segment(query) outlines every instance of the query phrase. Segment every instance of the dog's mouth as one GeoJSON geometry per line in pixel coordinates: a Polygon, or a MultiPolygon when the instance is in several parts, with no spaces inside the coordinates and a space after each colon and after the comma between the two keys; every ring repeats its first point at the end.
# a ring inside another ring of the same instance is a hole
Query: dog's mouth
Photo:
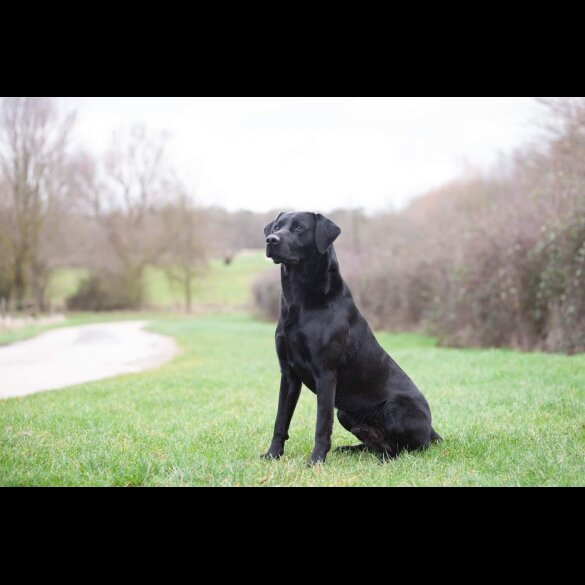
{"type": "Polygon", "coordinates": [[[275,264],[282,264],[280,263],[289,264],[297,264],[299,260],[295,258],[287,258],[276,253],[269,247],[267,247],[266,254],[268,258],[272,259],[275,264]]]}

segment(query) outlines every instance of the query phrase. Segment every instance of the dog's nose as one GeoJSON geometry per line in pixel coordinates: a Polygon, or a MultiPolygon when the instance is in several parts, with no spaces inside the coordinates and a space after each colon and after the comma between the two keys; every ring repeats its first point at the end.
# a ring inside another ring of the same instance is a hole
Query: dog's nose
{"type": "Polygon", "coordinates": [[[271,235],[266,238],[266,243],[271,245],[275,245],[279,243],[279,237],[275,235],[271,235]]]}

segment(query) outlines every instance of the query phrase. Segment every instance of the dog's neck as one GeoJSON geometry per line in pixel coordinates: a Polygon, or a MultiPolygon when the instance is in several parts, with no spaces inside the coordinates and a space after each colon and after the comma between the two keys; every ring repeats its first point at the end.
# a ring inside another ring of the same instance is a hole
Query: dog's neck
{"type": "Polygon", "coordinates": [[[324,254],[316,253],[312,256],[294,265],[281,264],[281,279],[283,295],[287,305],[302,304],[318,301],[342,291],[343,283],[334,247],[332,244],[324,254]]]}

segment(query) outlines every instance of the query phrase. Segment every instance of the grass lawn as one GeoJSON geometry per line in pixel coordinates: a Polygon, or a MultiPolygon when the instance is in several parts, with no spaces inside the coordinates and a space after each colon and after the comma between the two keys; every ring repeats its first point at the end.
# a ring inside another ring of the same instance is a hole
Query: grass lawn
{"type": "Polygon", "coordinates": [[[82,280],[88,276],[89,270],[78,268],[58,268],[51,276],[47,293],[47,297],[53,306],[60,309],[65,307],[67,299],[77,291],[82,280]]]}
{"type": "MultiPolygon", "coordinates": [[[[414,335],[379,334],[380,341],[423,389],[433,409],[435,427],[446,441],[423,453],[407,454],[383,465],[369,454],[330,454],[324,467],[308,468],[304,466],[312,448],[316,406],[315,396],[304,388],[292,425],[284,458],[270,463],[258,457],[269,445],[277,401],[279,376],[273,343],[274,326],[238,314],[197,317],[156,316],[152,330],[175,336],[185,352],[172,362],[155,371],[80,385],[69,389],[0,401],[0,485],[209,485],[244,486],[309,485],[362,486],[423,485],[585,485],[585,355],[571,356],[520,353],[503,350],[461,350],[437,348],[431,338],[414,335]]],[[[354,438],[335,423],[333,446],[355,442],[354,438]]]]}
{"type": "MultiPolygon", "coordinates": [[[[227,306],[241,307],[251,303],[251,284],[255,277],[264,270],[270,269],[277,270],[275,266],[268,262],[262,249],[238,252],[231,263],[227,265],[220,259],[210,259],[207,268],[202,270],[201,275],[193,280],[193,305],[216,307],[227,306]]],[[[169,308],[184,308],[184,299],[182,290],[176,283],[170,282],[163,271],[157,268],[149,267],[146,272],[147,304],[158,307],[169,308]]]]}
{"type": "MultiPolygon", "coordinates": [[[[264,270],[278,270],[278,268],[268,261],[263,250],[242,250],[235,255],[230,265],[225,265],[221,259],[211,259],[206,268],[202,268],[200,275],[193,279],[192,303],[200,307],[237,307],[241,308],[251,303],[251,283],[264,270]]],[[[184,305],[183,290],[174,282],[170,282],[163,270],[155,267],[147,267],[145,274],[145,283],[146,305],[161,309],[182,309],[184,305]]],[[[77,291],[81,281],[88,275],[87,270],[72,268],[61,268],[54,273],[51,279],[48,292],[48,297],[54,307],[64,307],[67,298],[77,291]]]]}

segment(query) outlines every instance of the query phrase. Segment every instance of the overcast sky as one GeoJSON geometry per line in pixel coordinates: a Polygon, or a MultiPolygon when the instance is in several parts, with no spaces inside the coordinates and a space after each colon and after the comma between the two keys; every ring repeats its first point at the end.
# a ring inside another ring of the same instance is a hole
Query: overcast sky
{"type": "Polygon", "coordinates": [[[369,211],[401,207],[410,199],[461,174],[466,165],[488,167],[500,153],[506,153],[535,137],[539,108],[532,98],[170,98],[91,97],[87,98],[59,98],[65,106],[78,109],[78,139],[91,151],[99,155],[106,149],[114,131],[142,121],[153,131],[168,131],[167,154],[199,204],[220,205],[232,210],[245,208],[260,211],[276,208],[320,210],[327,211],[337,207],[362,207],[369,211]]]}

